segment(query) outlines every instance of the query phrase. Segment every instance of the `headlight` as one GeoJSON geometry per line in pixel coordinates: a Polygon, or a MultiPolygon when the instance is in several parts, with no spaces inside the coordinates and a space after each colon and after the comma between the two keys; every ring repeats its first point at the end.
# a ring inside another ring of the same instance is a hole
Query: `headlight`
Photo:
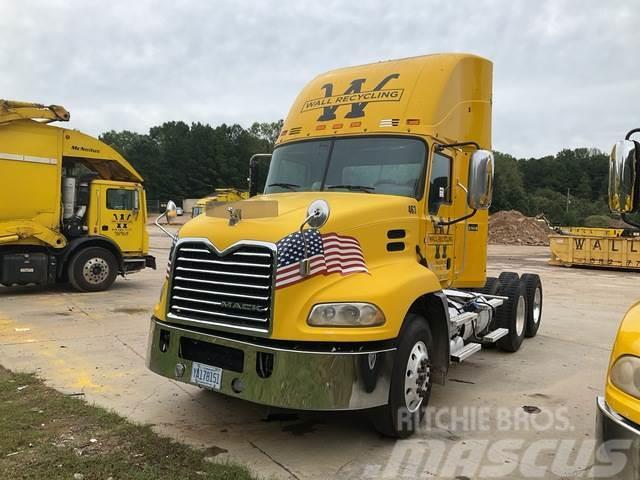
{"type": "Polygon", "coordinates": [[[331,304],[319,304],[314,306],[308,318],[308,324],[312,326],[343,326],[347,327],[360,326],[364,327],[382,325],[386,321],[383,312],[376,306],[368,303],[333,303],[331,304]]]}
{"type": "Polygon", "coordinates": [[[625,355],[618,358],[611,369],[610,375],[610,379],[613,385],[633,397],[640,398],[640,358],[635,356],[625,355]]]}

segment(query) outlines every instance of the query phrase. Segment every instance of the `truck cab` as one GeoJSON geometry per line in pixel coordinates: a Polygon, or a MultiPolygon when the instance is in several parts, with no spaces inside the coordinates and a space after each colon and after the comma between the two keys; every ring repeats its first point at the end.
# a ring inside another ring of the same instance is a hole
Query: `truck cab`
{"type": "Polygon", "coordinates": [[[506,272],[499,278],[486,278],[487,217],[492,193],[491,115],[492,63],[474,55],[442,53],[335,70],[316,77],[300,92],[286,119],[270,161],[266,187],[259,196],[212,208],[183,226],[173,244],[168,277],[153,313],[147,358],[148,368],[161,375],[269,406],[308,410],[368,410],[376,429],[388,436],[404,437],[414,432],[426,407],[433,383],[444,383],[450,361],[461,362],[490,343],[509,353],[519,350],[525,336],[535,336],[540,323],[542,291],[539,277],[506,272]]]}

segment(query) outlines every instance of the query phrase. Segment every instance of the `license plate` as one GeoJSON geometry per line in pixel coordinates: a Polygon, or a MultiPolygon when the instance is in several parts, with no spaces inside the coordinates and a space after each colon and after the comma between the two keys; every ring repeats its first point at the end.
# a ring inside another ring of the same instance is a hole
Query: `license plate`
{"type": "Polygon", "coordinates": [[[191,383],[216,390],[220,390],[223,370],[221,368],[195,362],[192,364],[191,383]]]}

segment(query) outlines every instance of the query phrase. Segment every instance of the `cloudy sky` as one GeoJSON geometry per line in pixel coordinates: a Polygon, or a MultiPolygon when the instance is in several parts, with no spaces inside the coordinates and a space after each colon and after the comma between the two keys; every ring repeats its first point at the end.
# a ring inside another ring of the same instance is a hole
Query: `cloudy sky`
{"type": "Polygon", "coordinates": [[[0,98],[62,104],[72,112],[71,126],[95,135],[110,129],[146,132],[149,127],[170,120],[237,123],[247,126],[254,121],[273,121],[285,116],[299,89],[318,73],[338,67],[435,52],[459,51],[480,54],[494,61],[494,148],[520,157],[541,156],[568,147],[590,146],[606,150],[630,128],[640,126],[640,2],[634,1],[438,1],[318,1],[286,0],[174,1],[112,0],[101,2],[0,0],[0,98]]]}

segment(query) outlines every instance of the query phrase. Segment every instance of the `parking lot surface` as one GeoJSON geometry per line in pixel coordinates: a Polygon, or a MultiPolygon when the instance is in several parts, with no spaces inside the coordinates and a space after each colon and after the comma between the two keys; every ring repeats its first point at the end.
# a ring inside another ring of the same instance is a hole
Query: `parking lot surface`
{"type": "Polygon", "coordinates": [[[116,281],[111,291],[81,295],[61,286],[53,288],[0,288],[0,365],[19,371],[35,371],[52,386],[66,393],[81,394],[90,402],[112,409],[134,421],[153,424],[157,432],[205,449],[212,458],[240,462],[262,477],[311,479],[338,478],[471,478],[501,475],[495,468],[504,468],[508,478],[523,478],[538,470],[539,478],[571,478],[589,470],[587,459],[551,465],[564,447],[575,454],[594,437],[595,396],[601,392],[610,350],[620,318],[638,295],[638,273],[576,269],[547,266],[548,247],[489,246],[489,270],[492,275],[504,271],[540,273],[544,289],[543,323],[537,337],[527,340],[516,355],[486,349],[451,369],[446,387],[434,386],[430,407],[445,410],[455,418],[431,417],[431,425],[410,440],[397,442],[376,435],[363,413],[295,413],[272,410],[159,377],[146,369],[144,361],[150,312],[159,295],[170,241],[151,229],[151,253],[157,257],[159,270],[142,272],[116,281]],[[501,439],[513,448],[492,449],[501,439]],[[528,445],[538,445],[535,456],[525,453],[528,445]],[[427,455],[442,449],[438,458],[427,455]]]}

